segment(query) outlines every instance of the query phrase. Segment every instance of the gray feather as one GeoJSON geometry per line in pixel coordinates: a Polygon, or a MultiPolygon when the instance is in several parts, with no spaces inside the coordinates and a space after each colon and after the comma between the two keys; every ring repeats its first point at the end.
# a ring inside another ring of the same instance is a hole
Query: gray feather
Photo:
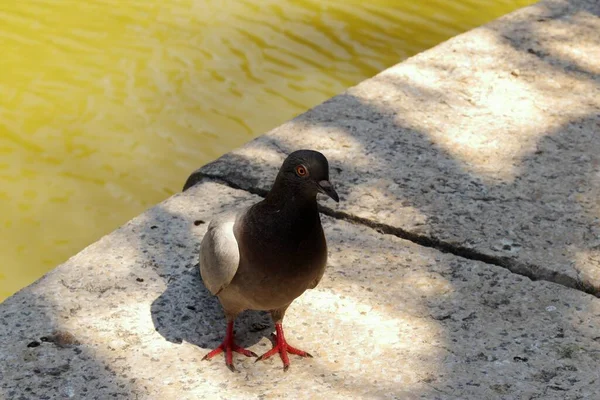
{"type": "Polygon", "coordinates": [[[236,273],[240,262],[240,254],[237,242],[233,231],[237,216],[240,212],[224,214],[212,220],[204,237],[201,243],[200,256],[200,270],[203,281],[208,290],[214,295],[216,295],[229,285],[236,273]]]}

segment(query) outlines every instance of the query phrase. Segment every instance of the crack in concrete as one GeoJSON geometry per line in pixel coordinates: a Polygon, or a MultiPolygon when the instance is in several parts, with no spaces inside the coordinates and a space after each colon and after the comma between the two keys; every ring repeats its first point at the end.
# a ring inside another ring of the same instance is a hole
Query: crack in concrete
{"type": "MultiPolygon", "coordinates": [[[[590,294],[596,297],[600,297],[600,291],[576,278],[560,272],[547,270],[535,264],[519,262],[508,257],[492,256],[479,252],[471,248],[451,243],[432,237],[418,234],[393,226],[377,222],[323,206],[319,204],[319,211],[323,214],[333,218],[351,223],[368,227],[377,231],[378,233],[392,235],[427,248],[432,248],[445,253],[449,253],[470,260],[479,261],[504,268],[515,274],[527,277],[533,281],[547,281],[590,294]]],[[[234,189],[242,190],[261,197],[266,197],[268,190],[252,187],[243,187],[222,177],[197,171],[193,175],[193,180],[188,179],[182,191],[184,191],[205,179],[222,183],[234,189]]]]}

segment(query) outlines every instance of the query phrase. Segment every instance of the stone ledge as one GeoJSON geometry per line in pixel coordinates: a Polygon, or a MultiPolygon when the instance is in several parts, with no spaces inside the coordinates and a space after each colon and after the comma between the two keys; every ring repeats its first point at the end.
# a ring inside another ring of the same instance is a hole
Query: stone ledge
{"type": "MultiPolygon", "coordinates": [[[[205,363],[200,358],[221,340],[226,325],[218,303],[202,286],[197,267],[197,249],[208,222],[217,213],[257,201],[258,197],[206,180],[182,194],[175,195],[89,247],[29,287],[6,300],[0,308],[0,392],[4,398],[114,398],[188,399],[224,397],[231,398],[351,398],[528,398],[537,394],[549,399],[599,397],[597,364],[600,360],[600,299],[549,282],[532,282],[505,269],[443,253],[360,226],[323,217],[330,255],[327,273],[318,288],[307,292],[292,305],[285,320],[289,340],[313,352],[315,359],[292,358],[291,371],[283,373],[278,359],[260,363],[236,355],[237,374],[229,371],[220,357],[205,363]],[[63,333],[52,339],[55,330],[63,333]]],[[[261,354],[271,345],[267,338],[273,329],[265,314],[249,312],[237,321],[236,334],[242,344],[261,354]]]]}
{"type": "Polygon", "coordinates": [[[323,151],[331,161],[334,179],[343,201],[334,210],[405,233],[407,238],[435,242],[462,254],[478,254],[517,273],[600,294],[600,93],[600,2],[587,0],[546,0],[456,37],[387,70],[200,169],[187,183],[203,175],[217,177],[250,191],[267,191],[285,155],[298,148],[312,148],[323,151]]]}

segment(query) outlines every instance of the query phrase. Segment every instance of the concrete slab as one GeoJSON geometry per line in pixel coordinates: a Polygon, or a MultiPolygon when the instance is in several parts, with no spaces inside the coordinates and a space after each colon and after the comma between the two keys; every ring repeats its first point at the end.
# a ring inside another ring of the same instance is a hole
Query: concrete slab
{"type": "Polygon", "coordinates": [[[331,161],[333,177],[343,201],[337,206],[327,203],[333,210],[387,226],[391,231],[421,242],[427,241],[458,253],[472,254],[520,273],[600,294],[600,34],[600,2],[593,0],[544,1],[457,37],[385,71],[201,169],[190,181],[205,173],[252,191],[267,191],[285,155],[298,148],[313,148],[323,151],[331,161]]]}
{"type": "MultiPolygon", "coordinates": [[[[317,289],[308,292],[292,305],[285,322],[290,342],[313,352],[315,359],[292,358],[291,370],[284,374],[277,358],[260,364],[236,356],[239,373],[231,373],[219,357],[211,362],[201,361],[203,354],[221,341],[225,325],[218,302],[203,288],[196,264],[198,246],[209,220],[224,209],[257,201],[258,197],[214,183],[204,182],[185,192],[168,199],[81,252],[28,288],[23,289],[0,305],[0,397],[10,399],[91,398],[189,399],[208,398],[291,398],[558,399],[598,398],[600,394],[600,299],[553,283],[535,282],[501,268],[443,253],[365,227],[324,217],[330,252],[329,268],[317,289]]],[[[273,328],[264,314],[247,312],[235,325],[239,342],[260,354],[270,347],[268,337],[273,328]]]]}

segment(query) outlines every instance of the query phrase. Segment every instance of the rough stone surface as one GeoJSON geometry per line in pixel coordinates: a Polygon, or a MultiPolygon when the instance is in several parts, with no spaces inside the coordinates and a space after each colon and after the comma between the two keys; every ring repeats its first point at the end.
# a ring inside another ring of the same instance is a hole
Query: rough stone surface
{"type": "MultiPolygon", "coordinates": [[[[503,268],[442,253],[362,226],[323,217],[331,255],[325,276],[319,287],[304,294],[288,311],[285,324],[290,342],[313,352],[315,359],[293,357],[289,373],[283,372],[278,358],[259,363],[236,355],[237,374],[228,371],[221,356],[207,363],[200,358],[221,340],[226,325],[217,301],[203,288],[196,263],[199,242],[210,219],[223,210],[259,200],[256,196],[206,181],[183,193],[168,199],[81,252],[31,286],[3,302],[0,313],[0,397],[10,399],[91,398],[189,399],[208,398],[290,398],[559,399],[599,398],[600,394],[600,299],[553,283],[529,280],[503,268]]],[[[271,347],[268,337],[273,328],[266,315],[250,311],[237,321],[236,335],[240,342],[259,354],[271,347]]]]}
{"type": "Polygon", "coordinates": [[[600,33],[600,2],[596,0],[549,1],[518,11],[482,27],[459,36],[391,68],[202,168],[199,173],[215,176],[246,189],[268,189],[285,155],[298,148],[313,148],[325,152],[334,168],[332,175],[343,200],[335,210],[406,231],[408,235],[427,238],[455,247],[458,252],[474,252],[493,259],[514,271],[600,294],[600,33]]]}

